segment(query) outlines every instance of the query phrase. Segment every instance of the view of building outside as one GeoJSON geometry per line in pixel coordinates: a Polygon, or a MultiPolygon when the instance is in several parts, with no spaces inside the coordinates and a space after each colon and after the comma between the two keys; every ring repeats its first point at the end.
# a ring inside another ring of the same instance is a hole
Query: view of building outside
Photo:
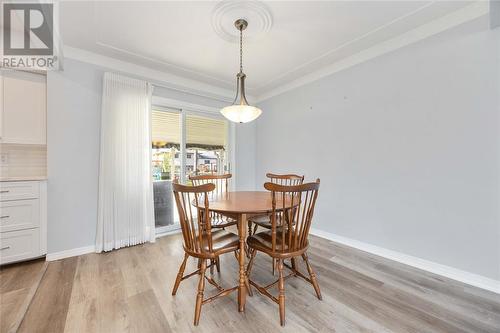
{"type": "Polygon", "coordinates": [[[189,175],[220,174],[228,172],[227,163],[227,120],[188,114],[186,115],[184,129],[181,123],[181,115],[179,110],[162,109],[152,111],[152,170],[154,183],[155,223],[157,228],[174,226],[179,223],[172,192],[172,181],[176,179],[183,183],[190,185],[189,175]],[[181,142],[183,130],[186,138],[185,157],[185,169],[181,170],[182,161],[181,142]],[[181,180],[181,174],[185,174],[185,180],[181,180]]]}
{"type": "MultiPolygon", "coordinates": [[[[223,173],[227,171],[226,162],[227,164],[227,124],[225,120],[209,118],[201,116],[187,115],[185,128],[186,134],[186,159],[185,168],[186,182],[188,175],[214,173],[223,173]]],[[[181,171],[181,159],[180,142],[182,130],[180,123],[180,114],[175,112],[153,110],[152,125],[152,148],[152,160],[153,176],[154,180],[167,180],[180,179],[181,171]]]]}
{"type": "MultiPolygon", "coordinates": [[[[218,150],[192,149],[188,149],[186,156],[186,175],[215,174],[225,172],[224,167],[225,156],[226,152],[222,149],[218,150]]],[[[179,149],[174,148],[153,148],[152,160],[153,170],[153,180],[171,180],[180,178],[181,158],[179,149]]]]}

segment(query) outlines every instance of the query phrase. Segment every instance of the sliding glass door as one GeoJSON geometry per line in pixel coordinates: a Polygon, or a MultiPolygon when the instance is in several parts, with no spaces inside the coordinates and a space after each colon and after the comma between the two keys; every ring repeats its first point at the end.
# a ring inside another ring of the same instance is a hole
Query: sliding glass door
{"type": "Polygon", "coordinates": [[[183,110],[161,107],[153,107],[152,116],[152,165],[155,213],[155,222],[158,234],[179,228],[179,221],[172,192],[172,183],[175,179],[182,183],[190,184],[189,175],[214,173],[215,174],[229,172],[228,145],[229,131],[227,121],[218,115],[196,113],[183,110]]]}
{"type": "Polygon", "coordinates": [[[157,233],[165,232],[174,229],[178,226],[179,221],[172,192],[172,180],[181,178],[181,166],[179,162],[179,155],[181,151],[182,131],[181,112],[178,110],[161,108],[163,109],[153,109],[152,114],[152,165],[153,183],[155,224],[157,233]]]}

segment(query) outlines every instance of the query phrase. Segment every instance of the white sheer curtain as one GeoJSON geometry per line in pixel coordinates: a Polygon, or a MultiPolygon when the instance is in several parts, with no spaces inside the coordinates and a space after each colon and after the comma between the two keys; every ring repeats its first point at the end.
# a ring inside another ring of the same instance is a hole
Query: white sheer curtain
{"type": "Polygon", "coordinates": [[[147,242],[153,242],[155,238],[153,195],[151,168],[151,100],[152,86],[147,82],[122,76],[114,73],[104,73],[103,86],[101,125],[99,184],[98,215],[98,224],[96,242],[96,253],[147,242]]]}

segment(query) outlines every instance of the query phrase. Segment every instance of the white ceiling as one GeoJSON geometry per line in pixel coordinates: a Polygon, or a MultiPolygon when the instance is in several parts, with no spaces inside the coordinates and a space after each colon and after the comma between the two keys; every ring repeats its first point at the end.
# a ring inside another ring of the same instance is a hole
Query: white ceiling
{"type": "Polygon", "coordinates": [[[200,2],[182,1],[134,1],[86,2],[61,2],[60,11],[60,30],[65,45],[120,59],[190,79],[194,79],[223,88],[233,88],[238,65],[238,45],[228,36],[224,36],[224,31],[232,33],[231,22],[239,15],[249,20],[249,40],[244,46],[244,70],[247,75],[247,84],[250,94],[257,96],[352,55],[466,6],[471,2],[445,1],[266,1],[261,3],[204,1],[200,2]]]}

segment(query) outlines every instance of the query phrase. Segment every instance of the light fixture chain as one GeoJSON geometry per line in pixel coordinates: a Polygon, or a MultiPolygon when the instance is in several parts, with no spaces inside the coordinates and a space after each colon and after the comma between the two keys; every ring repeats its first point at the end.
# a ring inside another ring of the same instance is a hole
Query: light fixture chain
{"type": "Polygon", "coordinates": [[[240,72],[243,72],[242,58],[243,56],[242,39],[242,30],[240,27],[240,72]]]}

